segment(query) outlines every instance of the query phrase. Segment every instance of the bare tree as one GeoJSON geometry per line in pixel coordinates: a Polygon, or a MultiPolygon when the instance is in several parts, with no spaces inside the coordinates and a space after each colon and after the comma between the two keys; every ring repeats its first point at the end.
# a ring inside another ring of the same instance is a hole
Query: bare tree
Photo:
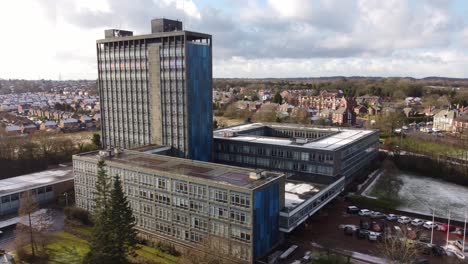
{"type": "Polygon", "coordinates": [[[38,263],[40,259],[46,259],[47,257],[46,249],[51,223],[50,217],[45,212],[38,211],[38,206],[33,196],[28,192],[22,192],[20,200],[19,216],[21,217],[21,221],[17,225],[15,232],[16,237],[15,242],[16,249],[20,258],[28,258],[28,260],[34,260],[38,263]],[[25,250],[29,245],[31,248],[31,255],[27,254],[25,250]]]}
{"type": "Polygon", "coordinates": [[[224,264],[233,263],[233,257],[229,255],[229,248],[227,240],[225,239],[210,237],[206,237],[197,248],[187,250],[179,260],[178,264],[224,264]]]}
{"type": "Polygon", "coordinates": [[[418,246],[415,241],[408,238],[411,235],[409,230],[403,227],[401,230],[385,237],[382,242],[378,247],[379,251],[387,258],[392,261],[396,263],[403,263],[401,264],[411,263],[421,254],[421,250],[418,246]]]}

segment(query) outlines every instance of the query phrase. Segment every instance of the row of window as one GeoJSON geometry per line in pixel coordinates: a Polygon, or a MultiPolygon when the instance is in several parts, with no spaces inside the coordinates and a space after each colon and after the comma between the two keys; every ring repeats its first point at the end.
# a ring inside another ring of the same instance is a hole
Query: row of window
{"type": "Polygon", "coordinates": [[[301,152],[295,151],[285,150],[281,148],[269,148],[253,146],[244,145],[230,144],[223,142],[217,142],[216,147],[217,151],[222,152],[241,153],[245,154],[249,154],[261,156],[267,156],[283,158],[305,161],[311,161],[323,163],[333,164],[334,157],[332,153],[312,152],[301,152]]]}

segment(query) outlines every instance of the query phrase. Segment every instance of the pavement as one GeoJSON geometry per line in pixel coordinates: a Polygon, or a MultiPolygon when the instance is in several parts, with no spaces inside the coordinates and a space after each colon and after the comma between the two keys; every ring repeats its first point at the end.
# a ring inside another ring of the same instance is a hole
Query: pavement
{"type": "MultiPolygon", "coordinates": [[[[0,227],[4,223],[9,223],[10,225],[6,227],[0,229],[4,232],[0,236],[0,248],[8,252],[15,250],[15,245],[14,241],[16,237],[15,234],[15,225],[11,225],[11,223],[20,221],[21,223],[25,221],[20,219],[13,220],[17,217],[12,217],[12,218],[0,221],[0,227]]],[[[50,226],[48,226],[48,231],[54,233],[63,230],[64,226],[64,221],[65,217],[63,211],[55,209],[41,209],[36,212],[36,216],[44,214],[47,221],[49,221],[50,226]]]]}

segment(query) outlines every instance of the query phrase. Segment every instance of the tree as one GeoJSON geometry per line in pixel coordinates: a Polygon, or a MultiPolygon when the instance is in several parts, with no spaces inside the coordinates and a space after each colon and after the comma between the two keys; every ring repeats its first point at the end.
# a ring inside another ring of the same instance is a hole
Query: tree
{"type": "Polygon", "coordinates": [[[212,237],[205,237],[197,248],[191,249],[189,250],[179,259],[178,264],[203,264],[207,263],[212,264],[225,264],[232,263],[232,256],[229,255],[229,249],[227,241],[224,239],[212,237]],[[213,254],[214,251],[217,254],[213,254]]]}
{"type": "Polygon", "coordinates": [[[50,234],[50,229],[51,223],[50,218],[44,209],[38,211],[38,206],[33,196],[27,192],[21,193],[19,215],[21,217],[21,221],[17,224],[15,232],[15,243],[17,254],[19,259],[29,263],[46,263],[48,256],[47,251],[48,237],[50,234]],[[26,250],[29,245],[31,248],[31,253],[26,250]]]}
{"type": "Polygon", "coordinates": [[[101,139],[99,134],[98,133],[94,133],[92,139],[93,146],[94,144],[97,148],[101,148],[101,139]]]}
{"type": "Polygon", "coordinates": [[[94,225],[92,229],[92,236],[89,253],[84,257],[84,263],[89,264],[97,263],[108,264],[116,263],[113,255],[114,249],[115,236],[113,233],[115,229],[112,224],[110,216],[111,190],[111,184],[105,168],[105,162],[102,160],[98,162],[98,172],[96,184],[96,192],[94,192],[94,199],[95,205],[93,209],[93,219],[94,225]]]}
{"type": "Polygon", "coordinates": [[[137,232],[135,228],[136,223],[130,206],[123,191],[121,181],[119,177],[115,175],[113,188],[111,192],[110,217],[110,223],[112,223],[115,242],[113,249],[113,254],[116,261],[115,263],[127,263],[127,256],[134,253],[137,245],[137,232]]]}
{"type": "Polygon", "coordinates": [[[400,233],[394,234],[388,234],[381,244],[378,246],[382,254],[387,258],[394,263],[403,263],[401,264],[411,263],[420,255],[421,251],[413,240],[406,238],[416,234],[412,231],[405,228],[402,228],[400,233]]]}
{"type": "Polygon", "coordinates": [[[84,259],[84,263],[100,263],[104,264],[123,263],[127,263],[127,256],[133,253],[136,248],[137,242],[137,232],[135,228],[136,222],[131,209],[123,191],[121,181],[117,175],[114,179],[113,187],[111,190],[111,182],[107,174],[105,167],[105,163],[102,159],[98,164],[98,174],[96,183],[95,202],[95,206],[93,209],[93,219],[94,225],[92,229],[92,236],[90,250],[84,259]]]}
{"type": "Polygon", "coordinates": [[[281,95],[279,91],[277,91],[274,96],[272,102],[275,103],[280,104],[282,103],[282,99],[281,95]]]}
{"type": "Polygon", "coordinates": [[[404,116],[402,112],[398,111],[394,112],[382,113],[379,117],[377,121],[377,125],[381,130],[390,134],[393,133],[394,129],[395,129],[404,125],[405,116],[404,116]]]}

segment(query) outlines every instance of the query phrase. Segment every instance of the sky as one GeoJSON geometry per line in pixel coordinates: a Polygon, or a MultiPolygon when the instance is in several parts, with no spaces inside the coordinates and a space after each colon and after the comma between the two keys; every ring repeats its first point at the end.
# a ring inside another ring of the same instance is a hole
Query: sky
{"type": "Polygon", "coordinates": [[[43,79],[97,79],[95,40],[104,38],[104,29],[115,28],[134,31],[136,35],[151,33],[150,19],[161,17],[182,20],[186,30],[207,33],[213,35],[213,76],[217,78],[278,78],[344,76],[393,76],[422,78],[427,76],[468,77],[468,1],[461,0],[205,0],[17,0],[0,2],[0,30],[3,36],[0,40],[0,78],[43,79]]]}

